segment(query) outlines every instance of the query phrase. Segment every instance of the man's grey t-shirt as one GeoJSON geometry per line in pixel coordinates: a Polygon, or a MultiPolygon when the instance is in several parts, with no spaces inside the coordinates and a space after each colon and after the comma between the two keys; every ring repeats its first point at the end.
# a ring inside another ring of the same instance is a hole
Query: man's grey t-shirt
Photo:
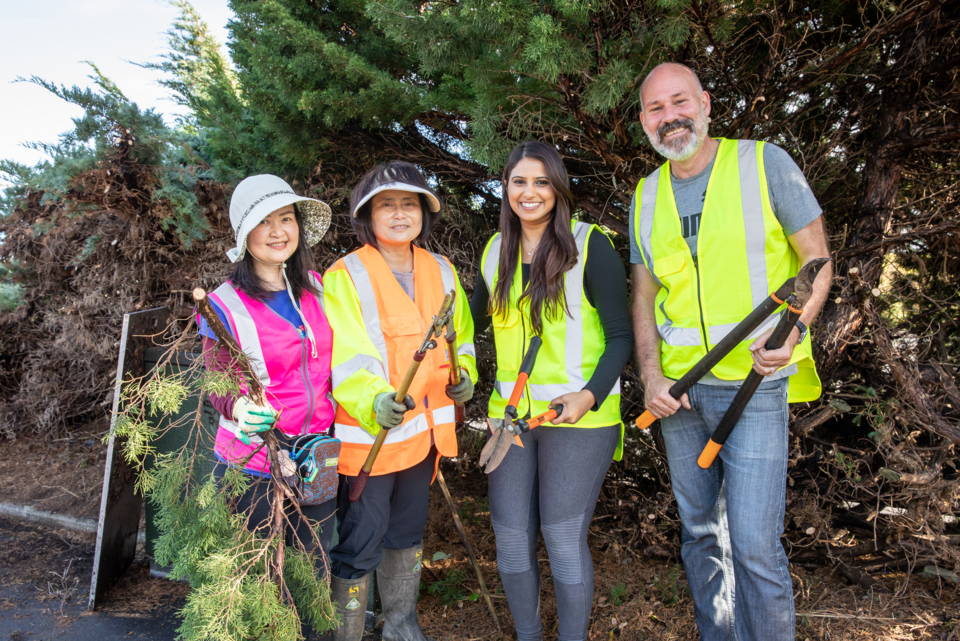
{"type": "MultiPolygon", "coordinates": [[[[789,236],[801,230],[820,216],[822,211],[802,172],[787,152],[775,145],[768,143],[762,148],[770,202],[773,211],[785,234],[789,236]]],[[[714,162],[712,161],[703,171],[693,177],[682,179],[671,177],[682,232],[693,256],[697,256],[697,239],[706,192],[714,162]]],[[[630,206],[629,217],[631,264],[644,264],[634,231],[636,201],[635,193],[630,206]]],[[[795,363],[764,379],[770,381],[792,375],[798,370],[795,363]]],[[[730,385],[732,381],[724,381],[708,373],[700,382],[707,384],[730,385]]]]}

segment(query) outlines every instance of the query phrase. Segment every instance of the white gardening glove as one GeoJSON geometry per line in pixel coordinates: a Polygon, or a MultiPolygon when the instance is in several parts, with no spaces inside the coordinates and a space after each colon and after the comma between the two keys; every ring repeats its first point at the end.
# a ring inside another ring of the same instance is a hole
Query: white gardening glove
{"type": "Polygon", "coordinates": [[[249,435],[262,433],[272,428],[276,422],[277,412],[269,405],[265,407],[258,405],[246,397],[239,397],[234,404],[233,416],[236,427],[233,431],[236,438],[246,445],[250,445],[251,441],[249,435]]]}
{"type": "Polygon", "coordinates": [[[297,465],[291,458],[289,451],[281,449],[278,452],[278,457],[281,469],[282,475],[284,478],[289,479],[295,475],[297,471],[297,465]]]}

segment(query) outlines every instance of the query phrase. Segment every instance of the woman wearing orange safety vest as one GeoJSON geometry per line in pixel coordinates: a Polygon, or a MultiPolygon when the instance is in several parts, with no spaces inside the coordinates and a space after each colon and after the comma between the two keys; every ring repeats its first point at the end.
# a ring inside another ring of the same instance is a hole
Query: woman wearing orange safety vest
{"type": "Polygon", "coordinates": [[[335,417],[335,433],[342,443],[339,470],[342,476],[338,495],[339,543],[331,552],[333,597],[344,620],[334,639],[360,641],[363,630],[370,574],[375,568],[384,614],[384,641],[424,641],[416,615],[423,537],[428,509],[428,493],[440,456],[456,456],[455,403],[470,400],[477,377],[473,341],[473,324],[463,290],[449,260],[413,244],[423,245],[440,213],[440,202],[417,169],[409,163],[395,162],[378,166],[364,176],[351,194],[352,225],[364,247],[335,262],[323,276],[325,309],[334,334],[332,369],[333,395],[338,404],[335,417]],[[454,318],[462,376],[459,386],[448,385],[449,369],[443,348],[428,350],[402,404],[395,402],[396,392],[447,292],[456,290],[454,318]],[[390,430],[358,501],[350,503],[349,492],[381,428],[390,430]]]}

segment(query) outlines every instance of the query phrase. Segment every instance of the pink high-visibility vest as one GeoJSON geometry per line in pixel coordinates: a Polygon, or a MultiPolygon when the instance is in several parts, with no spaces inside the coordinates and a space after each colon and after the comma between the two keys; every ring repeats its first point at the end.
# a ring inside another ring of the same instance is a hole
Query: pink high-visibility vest
{"type": "MultiPolygon", "coordinates": [[[[318,358],[311,357],[311,347],[303,329],[295,326],[272,310],[264,303],[250,298],[227,281],[209,296],[226,314],[232,332],[264,387],[268,401],[281,414],[275,428],[290,436],[327,432],[334,421],[335,407],[330,388],[332,333],[322,306],[322,295],[318,297],[305,293],[299,301],[301,309],[315,336],[318,358]]],[[[232,417],[221,417],[214,448],[217,455],[228,464],[254,474],[269,473],[269,464],[261,438],[251,435],[252,445],[246,445],[239,441],[228,428],[234,426],[232,417]]],[[[310,282],[322,292],[320,276],[311,271],[310,282]]]]}

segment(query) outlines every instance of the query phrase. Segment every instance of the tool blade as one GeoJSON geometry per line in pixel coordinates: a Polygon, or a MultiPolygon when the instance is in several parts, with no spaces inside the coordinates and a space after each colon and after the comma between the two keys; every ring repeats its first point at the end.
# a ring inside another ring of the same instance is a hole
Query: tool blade
{"type": "Polygon", "coordinates": [[[494,426],[492,421],[488,418],[488,424],[491,430],[492,434],[482,449],[478,461],[480,466],[484,467],[491,458],[502,440],[505,433],[509,435],[509,433],[504,427],[502,423],[498,426],[494,426]]]}
{"type": "Polygon", "coordinates": [[[799,309],[803,309],[813,293],[813,285],[820,271],[827,263],[831,262],[832,258],[816,258],[806,263],[800,270],[796,279],[794,289],[796,296],[795,306],[799,309]]]}
{"type": "Polygon", "coordinates": [[[503,460],[513,443],[512,436],[505,428],[498,437],[496,445],[484,468],[484,473],[489,474],[496,469],[503,460]]]}

